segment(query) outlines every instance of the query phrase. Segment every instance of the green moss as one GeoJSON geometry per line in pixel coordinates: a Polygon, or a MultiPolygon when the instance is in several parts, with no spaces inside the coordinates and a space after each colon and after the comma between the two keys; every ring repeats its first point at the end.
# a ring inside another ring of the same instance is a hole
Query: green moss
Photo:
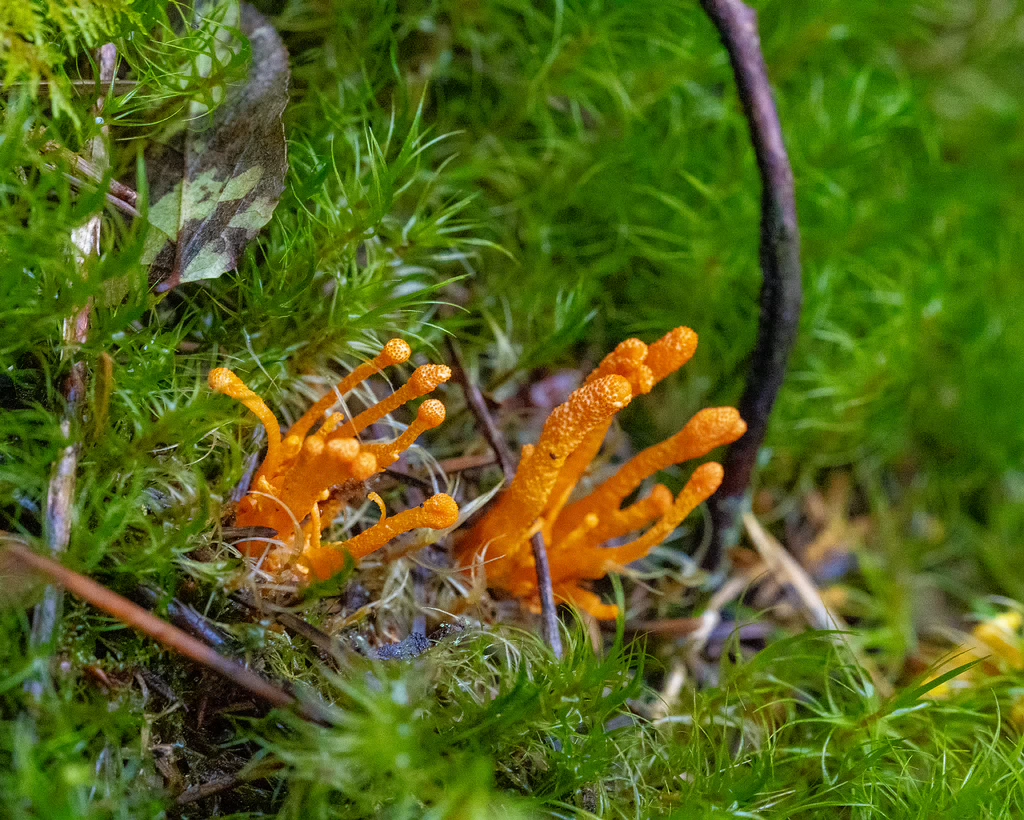
{"type": "MultiPolygon", "coordinates": [[[[0,528],[39,540],[52,462],[69,442],[81,446],[68,564],[127,594],[142,583],[188,597],[238,639],[230,646],[259,670],[305,686],[342,707],[340,724],[324,730],[281,716],[197,724],[201,696],[229,705],[234,695],[108,619],[70,601],[52,652],[30,648],[25,614],[0,612],[0,812],[16,817],[154,817],[171,809],[173,779],[155,761],[166,754],[193,784],[241,770],[244,786],[181,810],[183,816],[392,817],[580,816],[1009,817],[1021,814],[1020,737],[1005,719],[1021,693],[1021,681],[1000,678],[949,703],[881,698],[847,654],[823,636],[775,643],[753,660],[715,670],[717,685],[689,691],[661,717],[648,719],[659,671],[643,650],[616,642],[599,655],[573,630],[570,660],[558,665],[533,636],[507,631],[459,633],[410,663],[352,662],[333,674],[307,645],[237,612],[227,593],[241,562],[211,541],[246,460],[259,446],[245,411],[204,388],[209,367],[230,364],[286,418],[308,405],[311,375],[332,375],[394,333],[435,354],[443,329],[455,332],[484,377],[520,387],[536,368],[582,367],[629,333],[650,339],[683,322],[701,333],[701,349],[686,371],[626,419],[636,442],[662,437],[698,406],[735,401],[756,329],[758,187],[747,131],[721,44],[696,3],[285,0],[265,4],[290,48],[294,80],[286,121],[291,176],[279,209],[234,273],[157,298],[148,288],[142,225],[106,208],[99,191],[72,189],[67,164],[49,143],[77,152],[99,133],[96,99],[114,136],[111,176],[131,182],[147,146],[180,125],[193,99],[215,105],[218,85],[244,75],[246,54],[216,55],[223,6],[183,25],[177,4],[8,3],[0,13],[0,306],[0,528]],[[61,384],[74,357],[91,372],[88,395],[65,436],[61,384]],[[92,50],[109,39],[117,45],[124,80],[109,91],[92,86],[92,50]],[[103,255],[77,267],[70,230],[102,214],[103,255]],[[62,342],[62,323],[92,301],[89,342],[74,351],[62,342]],[[137,684],[143,672],[156,674],[190,713],[137,684]],[[103,355],[114,362],[109,390],[95,377],[103,355]]],[[[759,3],[763,40],[798,184],[807,293],[801,336],[772,425],[762,485],[795,500],[830,467],[850,469],[877,526],[853,592],[863,615],[857,640],[895,678],[928,622],[935,593],[960,610],[992,591],[1024,596],[1017,570],[1024,435],[1014,386],[1024,384],[1020,222],[1022,13],[1012,5],[767,1],[759,3]]],[[[436,434],[436,453],[463,454],[470,424],[457,417],[436,434]]],[[[403,629],[416,602],[401,584],[392,621],[403,629]]]]}

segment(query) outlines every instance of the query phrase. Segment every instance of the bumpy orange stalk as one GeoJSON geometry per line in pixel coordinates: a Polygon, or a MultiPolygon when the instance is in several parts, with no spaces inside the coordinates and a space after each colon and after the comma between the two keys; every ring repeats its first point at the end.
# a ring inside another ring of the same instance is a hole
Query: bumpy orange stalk
{"type": "Polygon", "coordinates": [[[637,395],[643,395],[693,357],[698,336],[688,328],[678,328],[650,346],[636,339],[627,339],[608,355],[566,403],[553,410],[536,448],[527,447],[514,480],[483,519],[457,544],[457,555],[464,566],[473,569],[482,564],[490,586],[520,598],[536,609],[539,604],[535,566],[527,541],[539,530],[545,537],[556,598],[573,603],[600,619],[615,618],[618,608],[603,603],[580,583],[599,578],[645,556],[669,536],[689,513],[716,491],[722,480],[722,467],[712,462],[699,466],[675,501],[667,489],[658,484],[649,496],[623,509],[622,502],[648,478],[667,467],[701,457],[717,447],[737,440],[747,428],[733,408],[718,408],[701,411],[675,436],[637,455],[587,497],[567,506],[566,502],[599,451],[616,413],[637,395]],[[593,413],[592,398],[597,390],[614,392],[615,398],[593,413]],[[605,547],[608,542],[642,530],[648,530],[623,546],[605,547]]]}
{"type": "MultiPolygon", "coordinates": [[[[291,565],[322,580],[343,565],[345,551],[359,558],[381,547],[397,534],[419,527],[446,528],[456,521],[459,508],[444,494],[429,499],[423,508],[384,518],[375,526],[342,544],[321,545],[320,536],[344,506],[344,497],[363,482],[394,464],[423,431],[437,427],[446,417],[443,403],[431,399],[421,405],[416,419],[396,441],[362,445],[354,436],[407,402],[427,394],[449,379],[452,372],[444,365],[426,365],[418,368],[405,386],[346,423],[341,412],[324,419],[325,414],[345,394],[382,369],[408,360],[411,352],[406,342],[393,338],[373,360],[358,367],[300,418],[282,441],[279,423],[266,404],[229,370],[220,367],[209,374],[210,387],[244,404],[267,427],[268,454],[255,476],[252,490],[237,506],[235,522],[238,527],[268,527],[277,533],[277,547],[270,549],[263,567],[275,573],[291,565]]],[[[256,556],[268,551],[266,542],[248,540],[238,545],[244,553],[256,556]]]]}
{"type": "MultiPolygon", "coordinates": [[[[635,338],[622,341],[612,353],[608,354],[588,377],[587,382],[609,375],[621,375],[629,381],[633,396],[645,395],[666,377],[677,370],[692,358],[696,350],[698,338],[696,333],[687,327],[679,327],[650,346],[635,338]]],[[[597,455],[611,427],[613,419],[609,418],[605,423],[595,426],[568,459],[552,493],[546,517],[550,521],[554,520],[597,455]]],[[[550,533],[546,533],[546,540],[550,543],[550,533]]]]}
{"type": "Polygon", "coordinates": [[[434,429],[440,425],[446,419],[446,409],[443,403],[438,400],[432,399],[424,402],[419,408],[416,419],[398,439],[388,443],[363,445],[363,451],[374,455],[379,469],[386,469],[395,463],[400,457],[415,441],[424,431],[434,429]]]}
{"type": "Polygon", "coordinates": [[[537,446],[525,449],[515,478],[486,515],[467,536],[465,543],[474,545],[473,550],[486,550],[494,560],[488,567],[488,577],[493,580],[502,576],[512,566],[511,561],[536,530],[535,523],[546,505],[559,473],[569,455],[579,445],[590,430],[603,423],[631,401],[631,390],[628,382],[620,376],[612,375],[595,380],[576,390],[565,403],[554,410],[545,424],[537,446]]]}
{"type": "Polygon", "coordinates": [[[371,376],[389,366],[405,363],[411,357],[411,349],[407,343],[399,339],[391,339],[384,347],[381,353],[372,360],[357,367],[332,390],[309,409],[290,429],[289,434],[303,439],[315,425],[324,420],[324,413],[332,407],[342,397],[371,376]]]}
{"type": "MultiPolygon", "coordinates": [[[[713,449],[736,440],[745,432],[746,427],[735,408],[707,408],[697,413],[679,433],[660,443],[646,449],[620,468],[617,473],[602,484],[584,499],[566,507],[558,517],[552,537],[557,540],[576,527],[586,514],[603,510],[618,510],[623,500],[634,491],[649,477],[673,465],[705,456],[713,449]]],[[[608,527],[613,526],[614,516],[609,516],[608,527]]]]}
{"type": "Polygon", "coordinates": [[[327,580],[343,568],[346,552],[357,560],[379,549],[399,535],[418,528],[446,529],[455,525],[458,521],[459,509],[455,501],[447,494],[439,494],[430,498],[420,507],[404,511],[390,517],[383,518],[373,526],[345,542],[323,544],[315,548],[307,549],[301,559],[317,580],[327,580]]]}

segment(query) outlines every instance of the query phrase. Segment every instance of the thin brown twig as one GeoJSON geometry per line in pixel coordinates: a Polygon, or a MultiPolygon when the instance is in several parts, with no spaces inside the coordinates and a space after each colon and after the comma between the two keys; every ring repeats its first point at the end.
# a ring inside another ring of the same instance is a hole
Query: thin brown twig
{"type": "MultiPolygon", "coordinates": [[[[90,182],[98,185],[104,182],[106,166],[106,154],[102,158],[103,162],[96,163],[99,158],[94,149],[92,162],[51,140],[42,148],[45,154],[57,154],[73,167],[80,177],[70,173],[63,174],[77,190],[87,186],[90,182]]],[[[142,216],[137,209],[138,195],[134,189],[114,179],[109,179],[107,183],[106,199],[111,204],[135,218],[142,216]]],[[[97,114],[102,110],[102,100],[99,100],[97,114]]],[[[56,166],[48,164],[46,167],[51,170],[55,170],[56,166]]],[[[106,66],[101,61],[101,70],[105,70],[106,66]]],[[[102,133],[106,135],[108,129],[104,128],[102,133]]]]}
{"type": "MultiPolygon", "coordinates": [[[[133,204],[117,196],[112,191],[105,194],[106,201],[111,205],[134,218],[138,218],[142,215],[133,204]]],[[[93,184],[91,181],[82,180],[70,174],[65,173],[64,176],[71,184],[74,189],[79,190],[93,184]]],[[[55,166],[46,166],[52,168],[55,166]]]]}
{"type": "Polygon", "coordinates": [[[789,585],[795,592],[804,610],[809,625],[814,629],[835,632],[835,642],[847,647],[860,665],[870,676],[877,691],[885,698],[893,694],[892,686],[872,659],[845,638],[850,631],[849,625],[825,603],[817,587],[804,569],[786,548],[765,529],[754,515],[748,512],[742,518],[744,527],[750,539],[768,570],[780,581],[789,585]]]}
{"type": "Polygon", "coordinates": [[[213,648],[224,648],[227,644],[226,638],[212,622],[191,606],[174,598],[169,599],[158,590],[145,586],[140,586],[136,589],[135,596],[151,609],[166,601],[167,616],[174,625],[188,632],[213,648]]]}
{"type": "MultiPolygon", "coordinates": [[[[127,93],[134,90],[139,86],[139,82],[134,80],[119,79],[115,79],[107,86],[116,94],[127,93]]],[[[96,84],[94,80],[82,79],[77,80],[69,80],[68,83],[79,93],[84,95],[91,92],[95,92],[96,84]]],[[[38,85],[40,91],[44,93],[49,93],[51,83],[47,81],[41,81],[38,85]]],[[[15,85],[26,85],[23,82],[15,85]]]]}
{"type": "Polygon", "coordinates": [[[758,333],[745,388],[738,408],[748,427],[746,434],[727,449],[724,482],[710,503],[713,526],[712,543],[704,558],[705,567],[716,568],[726,549],[738,543],[740,518],[760,448],[764,440],[770,415],[785,376],[788,358],[796,338],[802,302],[800,245],[793,176],[759,38],[756,13],[740,0],[700,0],[702,7],[718,30],[729,56],[740,99],[749,127],[762,185],[760,264],[763,276],[758,333]]]}
{"type": "Polygon", "coordinates": [[[334,639],[326,633],[310,624],[297,615],[290,612],[282,611],[266,612],[257,598],[249,592],[244,590],[238,590],[231,596],[234,601],[246,608],[255,615],[263,617],[269,614],[276,621],[292,633],[300,635],[323,653],[334,661],[337,667],[341,668],[344,664],[341,645],[334,639]]]}
{"type": "MultiPolygon", "coordinates": [[[[449,337],[447,343],[454,367],[454,375],[462,387],[468,406],[476,419],[502,470],[507,486],[514,479],[516,470],[508,447],[489,411],[484,397],[478,386],[470,380],[459,346],[449,337]]],[[[542,626],[544,638],[557,658],[561,659],[564,654],[547,550],[542,536],[539,532],[530,539],[534,556],[542,613],[542,626]]]]}
{"type": "Polygon", "coordinates": [[[549,562],[543,535],[539,531],[531,537],[531,544],[534,555],[542,613],[543,634],[557,659],[562,659],[564,654],[557,611],[557,606],[554,595],[549,562]]]}
{"type": "Polygon", "coordinates": [[[391,467],[384,470],[384,474],[393,479],[399,484],[410,484],[426,492],[432,492],[435,486],[426,479],[412,474],[403,470],[391,467]]]}
{"type": "Polygon", "coordinates": [[[488,409],[486,400],[478,386],[470,380],[460,349],[455,341],[448,337],[447,344],[454,366],[454,375],[461,385],[469,408],[476,419],[503,472],[507,484],[513,480],[516,470],[514,461],[507,445],[488,409]]]}
{"type": "Polygon", "coordinates": [[[19,541],[8,538],[2,547],[27,567],[45,576],[48,580],[132,628],[144,633],[164,646],[209,668],[236,685],[278,708],[297,707],[299,713],[308,720],[325,725],[332,725],[327,708],[314,701],[300,700],[290,693],[274,685],[249,669],[221,655],[201,641],[154,615],[144,608],[117,594],[95,581],[33,551],[19,541]]]}
{"type": "Polygon", "coordinates": [[[343,665],[343,661],[340,650],[340,645],[326,633],[294,614],[285,612],[274,613],[274,619],[287,629],[303,637],[326,655],[334,660],[339,668],[343,665]]]}
{"type": "MultiPolygon", "coordinates": [[[[48,486],[44,527],[44,532],[51,554],[58,555],[65,551],[70,541],[72,513],[79,453],[79,444],[68,444],[59,455],[48,486]]],[[[60,591],[52,586],[46,589],[43,599],[33,613],[31,641],[36,648],[51,643],[60,616],[62,599],[60,591]]],[[[60,426],[62,437],[71,440],[73,423],[84,397],[86,385],[85,361],[77,360],[72,365],[62,389],[66,403],[60,426]]],[[[84,275],[89,258],[99,255],[101,218],[98,213],[83,226],[72,231],[72,240],[78,251],[78,266],[84,275]]],[[[89,320],[92,305],[90,300],[65,322],[63,334],[65,347],[64,354],[69,357],[88,340],[89,320]]],[[[117,55],[115,45],[108,43],[99,49],[100,82],[111,83],[115,74],[117,55]]],[[[105,126],[93,140],[89,149],[92,162],[97,169],[105,169],[108,163],[107,142],[108,132],[105,126]]],[[[40,680],[31,680],[26,685],[28,691],[38,698],[43,691],[40,680]]],[[[102,111],[103,99],[97,101],[97,115],[102,111]]]]}
{"type": "Polygon", "coordinates": [[[763,562],[759,561],[752,565],[733,568],[733,574],[716,591],[699,617],[700,624],[689,634],[690,652],[691,658],[695,657],[706,645],[713,631],[722,621],[722,610],[729,604],[741,596],[752,584],[759,575],[763,574],[766,568],[763,562]]]}
{"type": "Polygon", "coordinates": [[[826,631],[848,631],[849,627],[842,618],[831,610],[822,598],[815,584],[800,565],[776,539],[767,532],[752,513],[744,513],[742,520],[747,534],[768,570],[781,582],[790,586],[795,592],[805,611],[809,625],[814,629],[826,631]]]}
{"type": "MultiPolygon", "coordinates": [[[[98,184],[104,183],[105,173],[101,168],[78,155],[69,152],[65,149],[61,149],[62,153],[67,153],[70,161],[82,176],[98,184]]],[[[134,189],[114,179],[110,179],[107,183],[108,189],[111,195],[129,205],[138,206],[138,194],[134,189]]]]}
{"type": "Polygon", "coordinates": [[[441,471],[446,474],[458,473],[463,471],[487,467],[498,462],[492,451],[492,453],[462,456],[443,460],[439,462],[438,466],[441,471]]]}
{"type": "Polygon", "coordinates": [[[175,799],[176,805],[181,806],[205,799],[254,781],[267,779],[283,767],[280,763],[270,760],[263,760],[254,765],[251,760],[241,771],[214,777],[203,783],[191,786],[180,793],[175,799]]]}
{"type": "Polygon", "coordinates": [[[234,789],[247,781],[237,774],[214,778],[201,784],[191,786],[179,794],[175,799],[176,805],[182,806],[208,798],[234,789]]]}
{"type": "MultiPolygon", "coordinates": [[[[43,154],[58,154],[84,178],[92,182],[99,184],[104,182],[106,169],[105,154],[101,163],[95,163],[98,158],[93,152],[93,161],[88,160],[56,142],[50,141],[43,146],[43,154]]],[[[108,182],[108,189],[110,193],[128,205],[134,206],[138,205],[138,194],[133,188],[111,178],[108,182]]],[[[103,109],[99,108],[97,115],[103,109]]]]}

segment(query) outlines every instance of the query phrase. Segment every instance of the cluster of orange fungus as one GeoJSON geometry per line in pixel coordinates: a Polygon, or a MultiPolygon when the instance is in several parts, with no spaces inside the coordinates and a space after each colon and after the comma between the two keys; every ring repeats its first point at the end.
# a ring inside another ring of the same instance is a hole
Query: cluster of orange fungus
{"type": "Polygon", "coordinates": [[[346,553],[357,559],[376,551],[398,535],[417,528],[445,529],[457,523],[459,511],[455,502],[445,494],[434,495],[420,507],[388,517],[378,496],[370,494],[381,508],[381,521],[345,542],[323,542],[320,537],[361,483],[394,464],[424,431],[438,427],[445,419],[445,405],[433,398],[421,403],[416,418],[398,438],[390,442],[361,443],[359,434],[402,405],[430,393],[451,377],[451,370],[445,365],[425,365],[416,369],[405,385],[383,400],[351,418],[340,412],[327,413],[353,388],[385,368],[408,361],[412,351],[403,340],[389,340],[379,355],[356,368],[327,395],[311,407],[282,438],[279,422],[260,397],[250,390],[231,370],[219,368],[209,372],[209,387],[242,403],[265,425],[268,441],[267,455],[254,477],[249,494],[237,505],[235,525],[242,528],[259,527],[276,531],[275,539],[243,541],[239,546],[245,554],[255,557],[265,556],[263,568],[276,573],[290,566],[303,577],[326,581],[344,566],[346,553]]]}
{"type": "Polygon", "coordinates": [[[569,498],[598,453],[616,413],[687,362],[696,350],[698,336],[686,327],[676,329],[649,346],[637,339],[627,339],[608,355],[573,394],[549,416],[537,445],[525,446],[516,476],[484,517],[458,542],[458,557],[463,567],[485,569],[488,585],[526,601],[536,610],[540,605],[531,539],[539,531],[547,547],[556,600],[573,603],[599,619],[614,619],[618,608],[604,603],[585,585],[642,558],[665,540],[692,511],[716,491],[724,477],[721,465],[711,462],[700,465],[676,498],[664,485],[656,485],[645,498],[623,507],[623,503],[647,478],[668,467],[705,456],[714,449],[737,440],[747,429],[735,408],[706,409],[694,416],[678,434],[638,454],[587,496],[569,504],[569,498]]]}

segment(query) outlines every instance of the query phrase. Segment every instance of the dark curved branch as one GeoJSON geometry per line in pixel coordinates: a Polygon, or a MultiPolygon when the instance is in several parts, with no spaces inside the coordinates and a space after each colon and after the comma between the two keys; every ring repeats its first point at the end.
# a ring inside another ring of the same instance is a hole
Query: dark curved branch
{"type": "Polygon", "coordinates": [[[793,177],[759,39],[756,13],[740,0],[701,0],[701,5],[718,30],[730,60],[743,110],[748,122],[762,184],[762,203],[760,260],[763,278],[760,302],[760,322],[745,389],[738,408],[749,429],[746,434],[730,447],[725,458],[725,481],[710,503],[713,526],[713,541],[703,563],[710,568],[719,565],[723,549],[738,542],[739,513],[743,508],[758,454],[765,437],[770,415],[786,372],[788,358],[796,338],[802,302],[800,244],[793,177]]]}

